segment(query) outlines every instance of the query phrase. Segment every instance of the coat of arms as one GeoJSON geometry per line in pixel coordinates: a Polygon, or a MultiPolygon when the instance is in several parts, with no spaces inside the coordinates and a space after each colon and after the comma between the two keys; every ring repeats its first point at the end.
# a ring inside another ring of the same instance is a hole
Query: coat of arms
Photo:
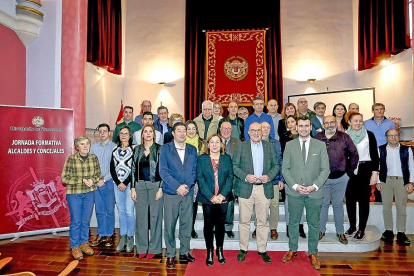
{"type": "Polygon", "coordinates": [[[224,64],[224,71],[227,77],[231,80],[235,81],[239,81],[245,78],[248,72],[248,64],[246,60],[243,57],[239,56],[232,56],[226,60],[224,64]]]}

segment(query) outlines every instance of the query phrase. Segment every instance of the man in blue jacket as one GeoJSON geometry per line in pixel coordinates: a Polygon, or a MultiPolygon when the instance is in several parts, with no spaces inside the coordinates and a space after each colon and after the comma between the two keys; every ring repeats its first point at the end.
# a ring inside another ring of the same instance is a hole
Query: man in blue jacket
{"type": "Polygon", "coordinates": [[[161,147],[159,164],[160,168],[160,175],[163,181],[162,187],[164,195],[164,237],[167,250],[166,255],[167,259],[166,264],[169,269],[175,267],[175,253],[176,251],[175,230],[178,217],[180,217],[179,233],[180,245],[180,260],[194,262],[195,258],[190,253],[190,244],[192,227],[193,201],[193,192],[196,179],[197,151],[195,147],[185,142],[186,136],[186,126],[182,123],[177,123],[173,126],[172,133],[175,139],[161,147]]]}

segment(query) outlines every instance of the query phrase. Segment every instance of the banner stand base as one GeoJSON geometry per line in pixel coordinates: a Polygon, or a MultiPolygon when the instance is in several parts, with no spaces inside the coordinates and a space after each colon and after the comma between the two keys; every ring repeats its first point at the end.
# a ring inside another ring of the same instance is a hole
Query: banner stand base
{"type": "Polygon", "coordinates": [[[12,242],[13,242],[22,237],[38,235],[47,234],[51,234],[56,235],[59,233],[57,232],[62,232],[69,231],[69,227],[62,227],[60,228],[56,228],[40,230],[31,231],[14,233],[0,235],[0,240],[8,239],[13,238],[9,241],[12,242]]]}

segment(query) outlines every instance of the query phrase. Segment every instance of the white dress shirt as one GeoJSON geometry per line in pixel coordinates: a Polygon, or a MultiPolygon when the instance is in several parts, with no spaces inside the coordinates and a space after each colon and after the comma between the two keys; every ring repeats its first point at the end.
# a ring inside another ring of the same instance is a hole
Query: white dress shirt
{"type": "MultiPolygon", "coordinates": [[[[403,176],[402,171],[400,155],[400,143],[397,148],[393,148],[387,144],[386,148],[387,152],[386,163],[387,161],[387,176],[394,176],[401,177],[403,176]]],[[[409,158],[408,158],[410,178],[409,176],[409,182],[412,183],[414,182],[414,170],[413,153],[411,149],[412,148],[408,148],[409,158]]]]}
{"type": "Polygon", "coordinates": [[[183,165],[184,161],[186,147],[186,143],[185,142],[183,147],[181,147],[174,139],[174,144],[178,154],[183,165]]]}
{"type": "MultiPolygon", "coordinates": [[[[298,140],[300,144],[301,151],[302,151],[303,143],[305,141],[306,159],[305,163],[306,163],[309,151],[310,142],[310,138],[309,136],[307,140],[302,140],[301,138],[298,138],[298,140]]],[[[292,187],[293,190],[297,191],[298,184],[294,184],[292,187]]],[[[315,187],[315,191],[317,191],[319,189],[317,185],[315,184],[311,185],[314,187],[315,187]]],[[[302,185],[305,183],[300,184],[302,185]]]]}

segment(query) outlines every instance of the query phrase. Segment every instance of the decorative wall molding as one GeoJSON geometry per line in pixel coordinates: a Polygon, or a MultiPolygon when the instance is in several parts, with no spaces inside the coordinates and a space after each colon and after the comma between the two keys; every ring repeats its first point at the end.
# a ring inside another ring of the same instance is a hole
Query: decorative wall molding
{"type": "Polygon", "coordinates": [[[9,2],[9,8],[11,4],[15,4],[14,14],[8,7],[0,6],[0,23],[13,30],[14,30],[22,42],[26,47],[32,43],[39,35],[40,28],[42,27],[43,23],[44,14],[39,10],[42,6],[41,4],[31,0],[14,0],[9,2]]]}

